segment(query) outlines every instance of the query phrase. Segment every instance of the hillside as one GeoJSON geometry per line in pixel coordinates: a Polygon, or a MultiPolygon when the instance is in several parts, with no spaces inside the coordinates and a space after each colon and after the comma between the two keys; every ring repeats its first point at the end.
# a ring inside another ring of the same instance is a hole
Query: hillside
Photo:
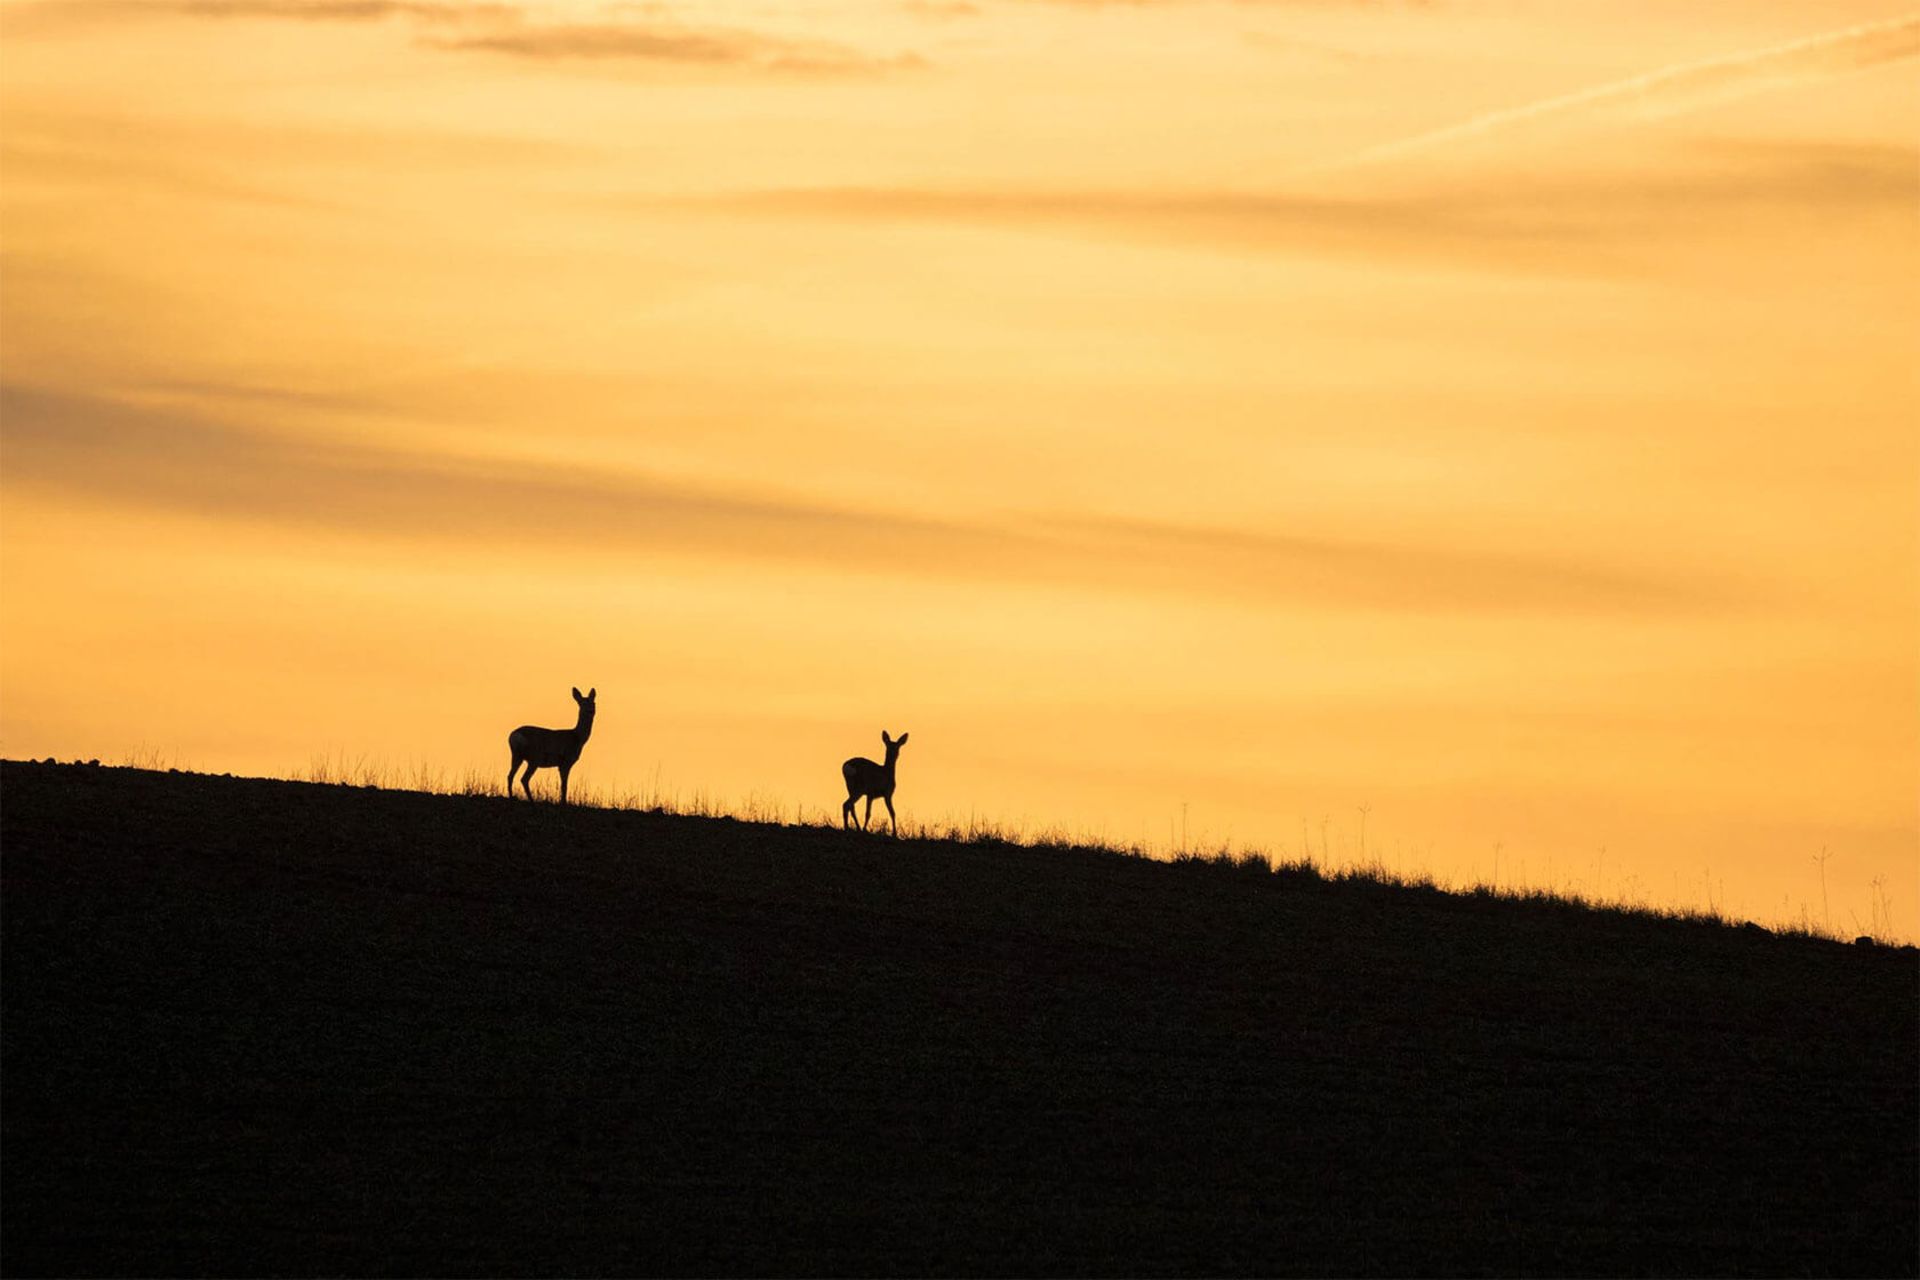
{"type": "Polygon", "coordinates": [[[1,1269],[14,1276],[50,1273],[1734,1273],[1915,1275],[1920,1265],[1920,968],[1914,953],[1685,922],[1059,850],[885,839],[813,829],[224,777],[12,763],[0,764],[1,1269]]]}

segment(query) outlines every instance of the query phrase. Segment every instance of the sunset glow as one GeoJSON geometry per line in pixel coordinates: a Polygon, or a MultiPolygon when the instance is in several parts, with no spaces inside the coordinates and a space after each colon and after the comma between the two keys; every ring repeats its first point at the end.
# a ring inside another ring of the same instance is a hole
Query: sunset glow
{"type": "Polygon", "coordinates": [[[1580,4],[943,0],[628,5],[532,0],[15,0],[0,13],[0,754],[297,775],[322,758],[504,781],[512,726],[572,724],[571,686],[598,688],[599,720],[573,785],[608,798],[638,790],[822,818],[840,807],[839,762],[911,730],[898,770],[902,825],[982,820],[1130,843],[1247,847],[1502,882],[1913,937],[1920,908],[1920,16],[1910,3],[1580,4]]]}

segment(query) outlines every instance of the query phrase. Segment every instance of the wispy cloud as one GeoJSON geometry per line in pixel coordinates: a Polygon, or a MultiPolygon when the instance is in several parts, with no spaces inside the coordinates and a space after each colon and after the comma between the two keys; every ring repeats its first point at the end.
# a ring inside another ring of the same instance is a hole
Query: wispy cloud
{"type": "Polygon", "coordinates": [[[1616,266],[1566,252],[1571,247],[1641,253],[1686,233],[1721,234],[1733,220],[1782,208],[1817,209],[1834,218],[1908,212],[1920,198],[1920,173],[1909,151],[1891,146],[1787,145],[1698,146],[1683,157],[1691,163],[1673,171],[1508,180],[1429,191],[1334,195],[1303,191],[1047,191],[1012,189],[856,188],[785,189],[714,196],[687,201],[642,200],[639,207],[688,206],[743,216],[808,217],[1003,226],[1170,241],[1238,252],[1320,252],[1441,257],[1458,262],[1508,264],[1573,275],[1616,266]]]}
{"type": "Polygon", "coordinates": [[[915,68],[925,64],[914,54],[879,55],[828,41],[791,39],[752,31],[685,28],[668,25],[603,24],[528,24],[493,30],[431,38],[426,42],[439,49],[485,52],[543,61],[637,61],[749,67],[777,71],[853,74],[915,68]]]}
{"type": "Polygon", "coordinates": [[[156,7],[186,15],[219,18],[266,18],[317,21],[365,21],[401,17],[430,22],[467,22],[483,19],[509,19],[517,17],[519,12],[510,5],[481,3],[438,3],[433,0],[162,0],[156,7]]]}
{"type": "Polygon", "coordinates": [[[555,545],[580,554],[623,556],[646,551],[786,562],[913,577],[1043,583],[1157,595],[1291,601],[1416,611],[1559,612],[1696,612],[1737,606],[1726,584],[1664,566],[1597,563],[1518,550],[1359,542],[1323,536],[1236,531],[1139,520],[1075,517],[937,518],[841,508],[789,498],[695,487],[646,475],[452,459],[336,441],[309,434],[238,427],[184,407],[154,407],[13,385],[0,387],[0,418],[7,423],[7,483],[130,508],[186,511],[238,521],[324,530],[331,535],[410,539],[472,546],[555,545]]]}
{"type": "Polygon", "coordinates": [[[261,20],[330,23],[368,23],[402,19],[431,24],[513,21],[521,16],[518,7],[503,3],[455,3],[438,0],[34,0],[7,10],[8,27],[17,35],[87,21],[184,17],[217,20],[261,20]]]}
{"type": "Polygon", "coordinates": [[[10,35],[29,35],[88,20],[170,17],[209,20],[248,20],[347,24],[403,21],[419,29],[419,44],[442,51],[495,54],[548,63],[626,61],[830,75],[869,74],[924,66],[924,60],[914,53],[876,53],[832,41],[733,28],[688,26],[637,5],[608,11],[622,16],[589,23],[541,22],[525,7],[506,3],[451,3],[440,0],[40,0],[6,10],[10,35]]]}
{"type": "Polygon", "coordinates": [[[1920,13],[1889,20],[1857,25],[1771,46],[1668,66],[1613,82],[1488,113],[1448,126],[1371,148],[1312,172],[1368,165],[1544,121],[1607,114],[1631,114],[1642,118],[1668,116],[1779,87],[1858,71],[1920,56],[1920,13]]]}

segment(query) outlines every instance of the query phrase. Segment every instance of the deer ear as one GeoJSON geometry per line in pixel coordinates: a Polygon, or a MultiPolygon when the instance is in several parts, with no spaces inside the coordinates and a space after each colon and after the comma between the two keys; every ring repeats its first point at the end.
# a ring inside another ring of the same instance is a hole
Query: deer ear
{"type": "Polygon", "coordinates": [[[898,746],[905,745],[910,735],[904,732],[895,741],[894,745],[898,746]]]}
{"type": "Polygon", "coordinates": [[[889,735],[888,732],[883,729],[881,733],[883,744],[884,745],[892,746],[892,740],[889,735]]]}
{"type": "Polygon", "coordinates": [[[595,700],[597,695],[597,687],[589,690],[588,694],[586,696],[586,701],[591,702],[595,700]]]}
{"type": "Polygon", "coordinates": [[[572,687],[571,691],[573,698],[577,701],[585,701],[577,687],[572,687]]]}

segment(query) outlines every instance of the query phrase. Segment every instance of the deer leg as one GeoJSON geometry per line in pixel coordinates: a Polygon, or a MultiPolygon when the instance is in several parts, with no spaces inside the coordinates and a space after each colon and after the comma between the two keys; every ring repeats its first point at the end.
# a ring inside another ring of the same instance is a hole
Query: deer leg
{"type": "Polygon", "coordinates": [[[866,797],[865,809],[862,824],[862,830],[868,830],[870,823],[872,806],[874,797],[870,795],[866,797]]]}
{"type": "Polygon", "coordinates": [[[530,785],[530,780],[538,767],[532,762],[528,761],[520,780],[524,792],[528,800],[532,800],[530,785]]]}
{"type": "Polygon", "coordinates": [[[560,802],[564,805],[567,801],[567,789],[571,766],[563,764],[559,766],[560,784],[560,802]]]}
{"type": "Polygon", "coordinates": [[[850,829],[853,821],[853,813],[856,801],[856,797],[851,794],[843,804],[843,829],[850,829]]]}
{"type": "Polygon", "coordinates": [[[897,818],[892,800],[890,794],[883,798],[888,812],[893,836],[897,837],[897,818]]]}
{"type": "Polygon", "coordinates": [[[522,762],[516,755],[511,762],[506,788],[508,798],[511,798],[511,793],[516,777],[520,770],[522,762]]]}

